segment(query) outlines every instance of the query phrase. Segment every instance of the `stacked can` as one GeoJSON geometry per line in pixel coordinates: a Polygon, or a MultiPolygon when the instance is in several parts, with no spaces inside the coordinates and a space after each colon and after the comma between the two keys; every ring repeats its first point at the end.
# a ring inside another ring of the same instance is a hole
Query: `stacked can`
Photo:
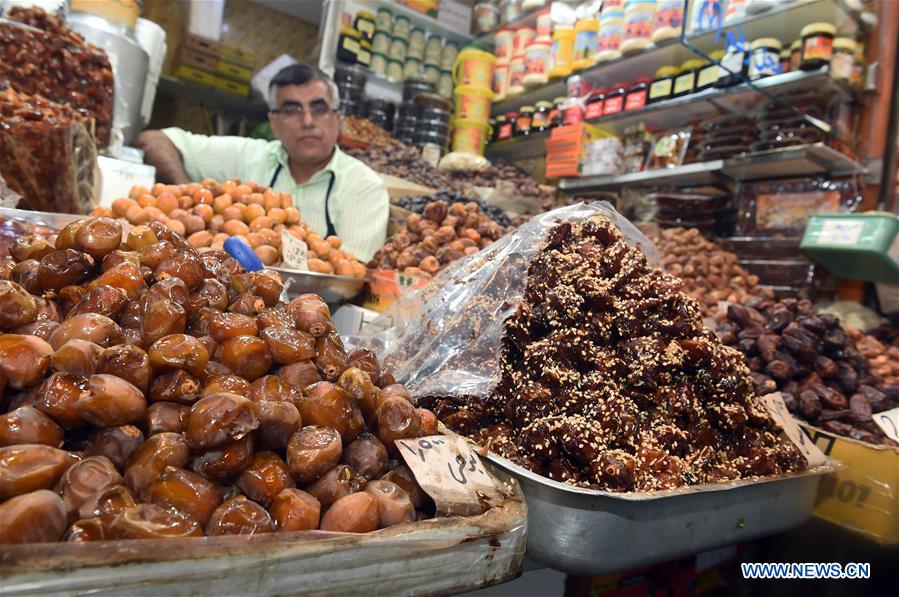
{"type": "Polygon", "coordinates": [[[482,155],[489,135],[489,127],[488,122],[494,93],[492,87],[494,80],[494,67],[498,58],[474,44],[463,49],[456,58],[453,69],[455,109],[453,124],[452,151],[482,155]]]}

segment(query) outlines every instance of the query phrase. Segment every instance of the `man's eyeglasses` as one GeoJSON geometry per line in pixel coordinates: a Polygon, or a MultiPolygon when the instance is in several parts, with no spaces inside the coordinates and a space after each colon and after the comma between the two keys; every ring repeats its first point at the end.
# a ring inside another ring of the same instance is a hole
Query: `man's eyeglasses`
{"type": "MultiPolygon", "coordinates": [[[[272,114],[276,114],[285,119],[303,119],[307,111],[302,106],[294,105],[288,105],[278,109],[271,110],[272,114]]],[[[314,104],[308,111],[313,120],[319,120],[336,110],[325,104],[314,104]]]]}

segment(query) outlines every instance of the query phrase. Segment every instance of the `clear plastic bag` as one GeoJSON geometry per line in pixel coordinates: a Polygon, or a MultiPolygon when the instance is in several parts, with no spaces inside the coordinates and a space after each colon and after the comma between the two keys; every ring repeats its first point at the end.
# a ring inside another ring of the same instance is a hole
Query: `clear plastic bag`
{"type": "Polygon", "coordinates": [[[500,379],[500,348],[506,318],[514,313],[524,292],[530,262],[539,253],[547,232],[560,222],[581,220],[596,215],[605,215],[615,224],[629,243],[643,251],[651,265],[660,267],[659,256],[653,244],[635,227],[606,202],[595,202],[588,205],[581,203],[540,214],[480,252],[458,261],[435,277],[428,286],[404,296],[367,328],[374,332],[350,338],[348,344],[375,351],[398,380],[416,396],[462,397],[467,396],[488,397],[500,379]]]}

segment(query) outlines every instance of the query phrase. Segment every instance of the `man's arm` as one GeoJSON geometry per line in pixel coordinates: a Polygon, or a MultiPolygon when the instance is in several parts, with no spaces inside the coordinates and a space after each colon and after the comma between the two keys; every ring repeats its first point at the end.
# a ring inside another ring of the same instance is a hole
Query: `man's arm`
{"type": "Polygon", "coordinates": [[[180,184],[189,183],[190,179],[184,166],[180,152],[167,136],[160,131],[154,130],[149,130],[141,132],[137,139],[137,146],[145,152],[145,162],[155,167],[157,172],[156,177],[158,181],[167,184],[180,184]]]}

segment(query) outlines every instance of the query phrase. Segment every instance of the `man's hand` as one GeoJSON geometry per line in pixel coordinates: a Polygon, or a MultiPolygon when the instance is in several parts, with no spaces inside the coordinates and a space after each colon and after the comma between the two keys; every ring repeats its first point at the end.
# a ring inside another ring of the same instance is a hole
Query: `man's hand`
{"type": "Polygon", "coordinates": [[[183,184],[191,182],[183,164],[181,155],[176,147],[161,131],[153,130],[147,130],[139,134],[135,145],[145,152],[145,163],[153,166],[157,169],[156,176],[157,181],[167,184],[183,184]]]}

